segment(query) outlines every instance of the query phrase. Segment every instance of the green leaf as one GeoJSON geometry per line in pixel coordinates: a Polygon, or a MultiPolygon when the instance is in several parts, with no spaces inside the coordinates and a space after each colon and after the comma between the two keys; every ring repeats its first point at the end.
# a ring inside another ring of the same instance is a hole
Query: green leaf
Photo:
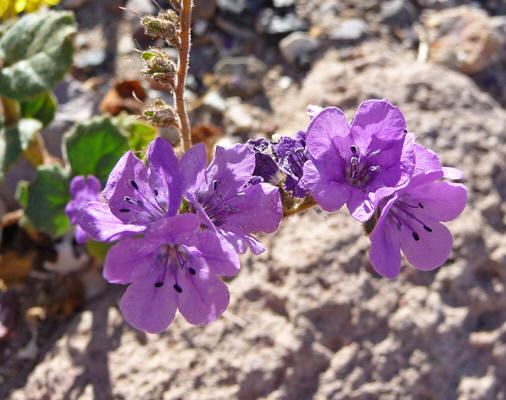
{"type": "Polygon", "coordinates": [[[98,260],[104,263],[106,255],[109,250],[115,243],[95,242],[97,241],[89,240],[90,241],[86,242],[86,247],[89,253],[98,260]]]}
{"type": "Polygon", "coordinates": [[[28,14],[19,19],[14,25],[10,27],[0,39],[0,59],[4,65],[0,72],[0,95],[19,100],[26,100],[43,92],[51,90],[59,83],[72,64],[73,47],[71,39],[76,31],[76,27],[72,13],[51,11],[45,12],[28,14]]]}
{"type": "Polygon", "coordinates": [[[28,192],[29,182],[24,180],[20,180],[17,185],[16,188],[15,197],[20,204],[25,209],[28,203],[28,192]]]}
{"type": "Polygon", "coordinates": [[[142,153],[154,139],[157,134],[157,129],[150,125],[145,124],[126,114],[121,114],[113,118],[113,122],[119,127],[128,138],[129,145],[131,150],[137,153],[142,153]]]}
{"type": "Polygon", "coordinates": [[[54,236],[59,236],[65,233],[70,227],[70,222],[65,213],[65,207],[67,202],[71,200],[69,191],[70,177],[69,173],[59,166],[53,165],[51,166],[43,165],[38,167],[35,181],[28,186],[25,211],[24,216],[21,222],[33,227],[38,231],[54,236]]]}
{"type": "Polygon", "coordinates": [[[29,100],[21,102],[21,113],[24,118],[34,118],[42,122],[44,128],[48,126],[54,118],[56,112],[57,102],[55,96],[48,92],[44,92],[29,100]]]}
{"type": "Polygon", "coordinates": [[[10,167],[16,162],[19,157],[28,147],[34,138],[36,133],[42,128],[42,124],[40,121],[33,119],[20,119],[17,123],[6,128],[4,127],[0,128],[0,179],[3,179],[3,177],[10,167]]]}
{"type": "Polygon", "coordinates": [[[103,183],[105,183],[111,170],[119,159],[129,148],[127,139],[109,117],[98,117],[89,121],[77,125],[71,130],[64,135],[63,141],[67,157],[74,175],[82,175],[86,176],[90,174],[94,175],[103,183]]]}

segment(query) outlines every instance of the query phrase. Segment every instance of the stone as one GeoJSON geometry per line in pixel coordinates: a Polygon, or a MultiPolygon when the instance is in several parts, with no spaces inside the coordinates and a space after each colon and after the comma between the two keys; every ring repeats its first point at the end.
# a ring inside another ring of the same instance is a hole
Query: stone
{"type": "Polygon", "coordinates": [[[329,38],[336,41],[341,42],[354,42],[358,41],[368,34],[370,29],[368,23],[362,19],[358,18],[352,18],[342,22],[339,26],[329,33],[329,38]]]}
{"type": "Polygon", "coordinates": [[[462,6],[441,11],[429,13],[423,20],[428,34],[429,44],[429,58],[434,61],[448,66],[469,75],[477,73],[488,67],[500,50],[500,41],[496,32],[496,26],[484,11],[466,6],[462,6]]]}
{"type": "Polygon", "coordinates": [[[386,2],[383,2],[380,13],[381,22],[389,25],[398,26],[402,26],[409,25],[414,22],[417,17],[417,12],[413,5],[407,0],[391,0],[386,2]]]}
{"type": "Polygon", "coordinates": [[[228,95],[244,97],[249,97],[254,95],[262,89],[262,79],[266,71],[266,65],[260,60],[252,55],[245,57],[223,57],[215,66],[215,73],[220,81],[223,81],[225,86],[224,88],[228,95]]]}
{"type": "Polygon", "coordinates": [[[258,34],[282,35],[297,31],[304,31],[309,28],[309,24],[306,20],[301,20],[295,13],[291,12],[281,15],[276,14],[274,10],[269,8],[263,10],[258,17],[256,24],[256,30],[258,34]]]}
{"type": "Polygon", "coordinates": [[[315,51],[319,47],[320,43],[318,39],[311,36],[304,32],[293,32],[281,40],[279,44],[280,51],[287,61],[294,62],[301,57],[308,55],[315,51]]]}

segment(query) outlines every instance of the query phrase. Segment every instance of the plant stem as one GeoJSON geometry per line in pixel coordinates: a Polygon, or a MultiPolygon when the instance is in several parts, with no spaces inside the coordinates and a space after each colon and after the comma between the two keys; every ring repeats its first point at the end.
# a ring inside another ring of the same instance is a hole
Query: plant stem
{"type": "Polygon", "coordinates": [[[0,97],[1,104],[2,104],[5,121],[5,126],[9,126],[15,124],[21,119],[21,115],[20,106],[18,102],[4,97],[0,97]]]}
{"type": "Polygon", "coordinates": [[[283,218],[285,218],[296,214],[306,210],[316,205],[317,205],[317,203],[312,197],[308,195],[297,207],[283,210],[283,218]]]}
{"type": "Polygon", "coordinates": [[[188,151],[191,146],[191,136],[188,116],[186,111],[184,99],[184,93],[186,77],[189,61],[189,54],[191,43],[191,22],[192,0],[182,0],[182,5],[180,15],[180,25],[181,31],[180,36],[181,40],[181,44],[179,48],[178,73],[177,86],[175,92],[175,96],[177,112],[179,117],[181,126],[180,135],[180,139],[182,142],[184,152],[188,151]]]}

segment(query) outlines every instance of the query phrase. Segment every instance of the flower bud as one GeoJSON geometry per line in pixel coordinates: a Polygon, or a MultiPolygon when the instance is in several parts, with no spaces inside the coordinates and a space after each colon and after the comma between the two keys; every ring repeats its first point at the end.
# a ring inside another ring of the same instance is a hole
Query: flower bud
{"type": "Polygon", "coordinates": [[[149,123],[155,126],[162,127],[174,127],[179,128],[180,126],[179,119],[177,114],[173,107],[167,104],[163,100],[159,99],[154,102],[155,103],[144,111],[144,115],[149,123]]]}
{"type": "Polygon", "coordinates": [[[151,48],[149,50],[142,53],[142,57],[146,62],[146,68],[142,70],[142,73],[151,77],[162,84],[170,87],[174,90],[175,86],[175,81],[177,68],[175,64],[166,53],[159,49],[151,48]]]}
{"type": "Polygon", "coordinates": [[[147,35],[165,40],[171,45],[178,48],[180,44],[179,31],[179,17],[174,10],[167,10],[159,13],[157,17],[151,16],[146,16],[141,18],[141,23],[144,27],[147,35]]]}

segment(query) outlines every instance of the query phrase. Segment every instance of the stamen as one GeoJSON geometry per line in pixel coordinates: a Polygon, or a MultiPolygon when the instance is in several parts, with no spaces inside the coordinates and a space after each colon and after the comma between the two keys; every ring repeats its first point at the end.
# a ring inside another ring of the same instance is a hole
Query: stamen
{"type": "Polygon", "coordinates": [[[407,133],[408,132],[406,128],[405,130],[404,128],[403,133],[407,133]]]}
{"type": "Polygon", "coordinates": [[[419,202],[418,205],[419,207],[423,209],[424,208],[423,204],[419,202]]]}
{"type": "Polygon", "coordinates": [[[357,153],[357,149],[355,145],[351,145],[353,146],[350,146],[350,149],[353,154],[356,154],[357,153]]]}
{"type": "Polygon", "coordinates": [[[130,182],[132,186],[135,190],[138,190],[139,188],[137,184],[134,180],[131,180],[130,182]]]}
{"type": "Polygon", "coordinates": [[[164,283],[160,281],[157,282],[153,285],[157,288],[158,288],[162,287],[164,283]]]}
{"type": "Polygon", "coordinates": [[[358,176],[358,171],[354,170],[356,171],[353,171],[352,176],[353,179],[356,180],[358,176]]]}
{"type": "Polygon", "coordinates": [[[181,287],[177,284],[174,284],[173,286],[174,290],[178,293],[181,293],[183,291],[181,287]]]}
{"type": "Polygon", "coordinates": [[[418,234],[416,234],[418,233],[413,231],[412,234],[415,241],[421,240],[420,239],[418,234]]]}
{"type": "Polygon", "coordinates": [[[381,167],[377,166],[371,166],[370,168],[369,166],[369,171],[372,172],[373,172],[379,169],[381,167]]]}
{"type": "Polygon", "coordinates": [[[125,196],[124,199],[125,201],[131,204],[135,204],[133,200],[128,196],[125,196]]]}
{"type": "Polygon", "coordinates": [[[369,154],[369,156],[374,156],[378,155],[381,151],[381,149],[377,149],[379,150],[374,151],[369,154]]]}
{"type": "Polygon", "coordinates": [[[218,182],[219,181],[215,180],[213,182],[213,190],[214,190],[216,191],[218,186],[218,182]]]}
{"type": "Polygon", "coordinates": [[[126,208],[123,208],[119,210],[120,212],[125,213],[130,212],[130,209],[126,208]]]}
{"type": "Polygon", "coordinates": [[[351,157],[350,160],[350,164],[355,166],[356,165],[358,164],[358,158],[356,157],[351,157]]]}
{"type": "Polygon", "coordinates": [[[426,231],[431,232],[432,232],[432,229],[429,227],[425,225],[423,226],[426,231]]]}
{"type": "Polygon", "coordinates": [[[188,270],[191,275],[195,275],[196,273],[195,268],[194,270],[191,266],[188,270]]]}
{"type": "Polygon", "coordinates": [[[157,189],[155,187],[153,191],[155,196],[159,196],[157,195],[159,194],[157,189]]]}

